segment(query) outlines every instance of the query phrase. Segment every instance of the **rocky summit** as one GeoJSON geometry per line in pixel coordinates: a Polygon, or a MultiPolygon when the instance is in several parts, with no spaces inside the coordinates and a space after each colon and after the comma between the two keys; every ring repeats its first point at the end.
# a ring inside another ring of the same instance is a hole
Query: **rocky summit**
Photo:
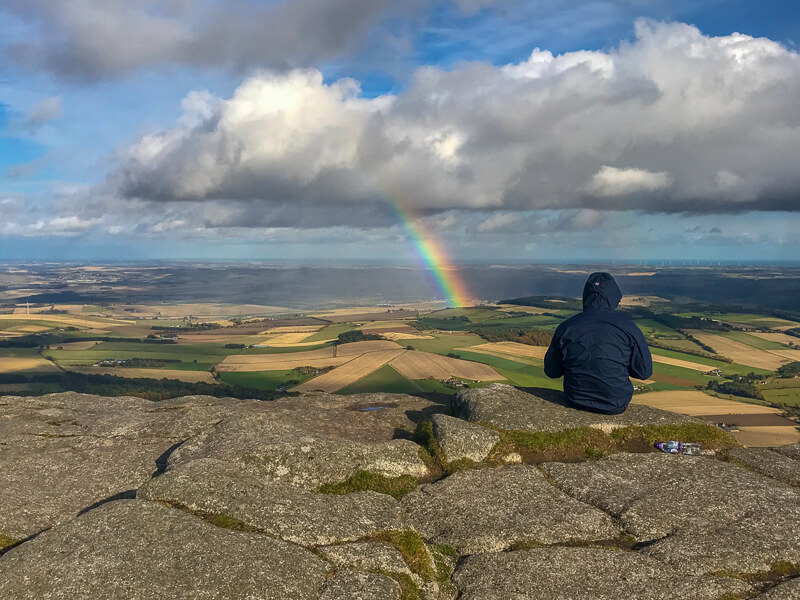
{"type": "Polygon", "coordinates": [[[297,395],[266,402],[193,396],[159,402],[64,393],[35,397],[0,397],[0,599],[76,599],[421,600],[734,599],[787,600],[800,598],[800,447],[743,448],[725,431],[691,418],[636,405],[620,416],[597,415],[569,409],[558,393],[543,390],[534,395],[502,384],[461,391],[453,401],[391,394],[297,395]],[[701,443],[703,456],[672,456],[655,451],[653,443],[671,438],[701,443]]]}

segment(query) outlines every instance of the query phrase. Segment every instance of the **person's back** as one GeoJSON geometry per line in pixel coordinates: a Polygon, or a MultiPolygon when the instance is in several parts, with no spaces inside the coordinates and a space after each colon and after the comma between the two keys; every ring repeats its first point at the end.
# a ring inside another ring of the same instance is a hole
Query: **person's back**
{"type": "Polygon", "coordinates": [[[640,330],[629,317],[615,310],[623,296],[612,276],[607,273],[593,273],[586,282],[583,294],[583,312],[567,319],[556,330],[545,357],[544,369],[548,377],[555,378],[564,376],[564,390],[568,403],[576,408],[608,414],[619,414],[627,408],[633,393],[630,377],[645,379],[652,375],[652,361],[649,349],[640,330]]]}

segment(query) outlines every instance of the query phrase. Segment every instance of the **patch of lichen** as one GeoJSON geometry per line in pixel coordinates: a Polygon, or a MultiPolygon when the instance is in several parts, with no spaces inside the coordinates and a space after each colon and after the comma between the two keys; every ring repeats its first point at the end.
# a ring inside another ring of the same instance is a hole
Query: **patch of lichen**
{"type": "Polygon", "coordinates": [[[687,422],[688,423],[642,426],[630,426],[616,429],[609,434],[620,450],[624,450],[641,445],[652,447],[656,442],[670,440],[699,443],[701,447],[718,450],[731,448],[739,446],[738,440],[720,428],[710,424],[687,422]]]}
{"type": "Polygon", "coordinates": [[[240,531],[246,531],[251,529],[246,523],[229,515],[223,514],[208,514],[203,516],[205,520],[214,525],[222,528],[240,531]]]}
{"type": "Polygon", "coordinates": [[[435,577],[434,569],[431,564],[430,555],[423,539],[417,532],[409,530],[391,530],[379,532],[372,536],[373,540],[385,542],[394,547],[401,553],[410,570],[421,577],[426,581],[432,581],[435,577]]]}
{"type": "Polygon", "coordinates": [[[787,561],[778,561],[770,566],[769,570],[752,573],[744,573],[728,569],[721,570],[710,573],[710,575],[741,580],[753,584],[768,582],[778,582],[795,577],[800,576],[800,563],[795,563],[787,561]]]}
{"type": "Polygon", "coordinates": [[[454,461],[448,462],[434,434],[433,425],[429,419],[418,423],[413,436],[415,442],[421,446],[425,451],[420,455],[433,475],[432,480],[461,471],[482,468],[489,466],[496,466],[495,462],[478,462],[465,458],[454,461]]]}
{"type": "Polygon", "coordinates": [[[341,495],[364,491],[374,491],[392,496],[396,499],[400,499],[408,493],[416,488],[417,480],[409,475],[404,475],[394,478],[387,477],[370,471],[359,471],[343,482],[324,484],[319,489],[320,493],[336,495],[341,495]]]}
{"type": "Polygon", "coordinates": [[[6,550],[19,543],[21,541],[16,539],[0,534],[0,553],[6,550]]]}

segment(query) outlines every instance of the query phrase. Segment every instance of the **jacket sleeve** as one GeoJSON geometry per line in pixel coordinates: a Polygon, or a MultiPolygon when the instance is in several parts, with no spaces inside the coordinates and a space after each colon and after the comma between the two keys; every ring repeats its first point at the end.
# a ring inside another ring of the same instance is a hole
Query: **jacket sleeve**
{"type": "Polygon", "coordinates": [[[559,327],[555,332],[544,358],[544,371],[547,376],[551,378],[560,378],[564,373],[561,351],[560,347],[561,331],[559,327]]]}
{"type": "Polygon", "coordinates": [[[640,329],[634,325],[632,330],[633,346],[631,356],[631,361],[629,367],[629,376],[639,379],[647,379],[653,374],[652,358],[649,348],[640,329]]]}

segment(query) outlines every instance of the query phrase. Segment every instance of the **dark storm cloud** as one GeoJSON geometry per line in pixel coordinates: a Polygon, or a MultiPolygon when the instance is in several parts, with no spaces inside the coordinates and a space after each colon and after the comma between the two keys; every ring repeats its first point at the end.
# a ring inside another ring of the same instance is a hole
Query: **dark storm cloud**
{"type": "Polygon", "coordinates": [[[292,0],[284,2],[254,2],[247,0],[196,2],[189,0],[72,0],[68,2],[49,0],[3,0],[0,4],[0,17],[13,15],[29,29],[1,48],[6,60],[31,69],[46,70],[67,78],[92,81],[121,75],[140,68],[163,64],[179,64],[202,67],[216,66],[288,68],[309,65],[334,58],[359,46],[371,28],[393,12],[413,10],[418,1],[405,2],[400,9],[391,0],[292,0]]]}

